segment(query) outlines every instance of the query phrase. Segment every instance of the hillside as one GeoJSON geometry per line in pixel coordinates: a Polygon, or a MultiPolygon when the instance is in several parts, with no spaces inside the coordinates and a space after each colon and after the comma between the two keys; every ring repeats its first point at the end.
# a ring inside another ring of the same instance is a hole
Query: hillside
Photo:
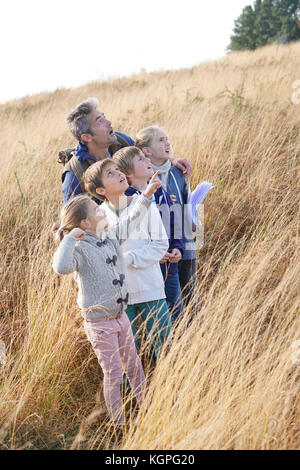
{"type": "Polygon", "coordinates": [[[128,449],[295,449],[299,447],[299,361],[296,341],[300,339],[299,314],[299,209],[300,105],[292,103],[293,83],[300,78],[300,42],[283,46],[270,46],[251,52],[231,53],[219,61],[203,63],[190,69],[136,75],[129,78],[89,84],[74,90],[59,90],[14,101],[0,106],[1,152],[0,200],[1,246],[0,338],[6,345],[7,363],[0,366],[0,449],[30,448],[35,449],[104,449],[113,445],[128,449]],[[76,290],[71,277],[57,278],[51,267],[54,246],[49,231],[61,208],[60,164],[56,163],[58,150],[75,144],[65,122],[66,115],[74,106],[88,96],[96,96],[114,128],[134,137],[139,128],[156,123],[167,131],[175,156],[188,157],[193,165],[192,186],[201,180],[211,181],[215,187],[205,200],[205,245],[198,255],[199,296],[202,304],[201,313],[192,308],[185,314],[194,320],[189,328],[176,334],[170,351],[162,356],[151,374],[148,402],[138,415],[130,410],[131,425],[122,439],[115,434],[104,411],[101,390],[102,373],[84,334],[76,304],[76,290]]]}

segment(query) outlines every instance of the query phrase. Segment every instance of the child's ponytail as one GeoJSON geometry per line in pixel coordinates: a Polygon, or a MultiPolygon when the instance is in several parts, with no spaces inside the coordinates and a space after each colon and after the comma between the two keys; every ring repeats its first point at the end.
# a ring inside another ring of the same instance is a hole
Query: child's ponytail
{"type": "Polygon", "coordinates": [[[62,241],[64,234],[63,235],[64,230],[65,229],[58,224],[60,223],[54,223],[51,229],[52,234],[56,243],[57,244],[58,244],[62,241]]]}
{"type": "Polygon", "coordinates": [[[52,228],[52,233],[54,236],[55,242],[58,244],[63,240],[64,236],[71,232],[71,230],[79,226],[81,221],[88,217],[88,210],[91,198],[86,194],[76,196],[69,200],[63,208],[61,212],[61,226],[59,223],[55,223],[52,228]]]}

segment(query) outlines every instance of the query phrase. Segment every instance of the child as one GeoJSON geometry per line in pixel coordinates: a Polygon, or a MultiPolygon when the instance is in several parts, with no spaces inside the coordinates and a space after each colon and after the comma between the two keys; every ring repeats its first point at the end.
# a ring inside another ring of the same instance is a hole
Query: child
{"type": "MultiPolygon", "coordinates": [[[[122,364],[130,381],[131,387],[140,404],[145,390],[145,377],[141,363],[137,355],[128,317],[124,311],[128,297],[125,281],[123,261],[120,244],[125,241],[122,237],[125,230],[133,231],[145,215],[151,204],[153,194],[160,185],[156,174],[151,179],[146,189],[127,216],[118,224],[109,228],[105,212],[87,195],[80,195],[70,199],[61,211],[61,226],[57,231],[56,237],[61,243],[54,255],[53,268],[58,274],[67,274],[73,272],[79,288],[78,297],[78,304],[82,311],[85,332],[96,354],[104,374],[103,386],[105,400],[110,417],[116,425],[123,425],[125,421],[120,391],[120,386],[122,382],[122,364]]],[[[111,164],[111,160],[97,161],[99,176],[105,185],[107,180],[107,169],[111,164]]],[[[127,186],[126,177],[119,172],[119,178],[114,181],[115,186],[119,186],[124,191],[127,186]]]]}
{"type": "MultiPolygon", "coordinates": [[[[137,346],[137,329],[136,318],[140,314],[145,323],[146,335],[151,335],[152,347],[156,358],[171,331],[171,318],[165,298],[164,283],[159,263],[160,259],[164,256],[168,248],[168,239],[155,204],[151,204],[147,218],[143,219],[137,230],[123,243],[122,248],[125,264],[125,272],[129,296],[126,312],[129,318],[137,346]]],[[[115,186],[112,180],[124,174],[117,167],[115,161],[111,160],[109,180],[104,185],[99,178],[97,167],[97,163],[88,168],[84,176],[85,190],[94,196],[107,199],[101,206],[106,213],[110,226],[125,218],[128,212],[136,205],[139,196],[126,197],[123,192],[129,187],[126,180],[126,186],[115,186]],[[119,205],[123,201],[125,205],[119,205]]],[[[127,147],[120,150],[133,151],[139,151],[134,147],[127,147]]]]}
{"type": "Polygon", "coordinates": [[[141,149],[146,157],[150,158],[154,172],[159,170],[163,188],[171,195],[176,196],[176,205],[180,204],[182,216],[182,236],[184,244],[184,253],[178,266],[179,272],[179,278],[185,305],[188,305],[196,291],[197,282],[196,275],[196,249],[192,233],[192,227],[188,227],[185,221],[185,205],[188,199],[188,190],[185,178],[183,174],[179,169],[172,166],[169,159],[171,155],[171,147],[165,132],[157,126],[150,126],[139,131],[136,138],[136,146],[141,149]]]}
{"type": "MultiPolygon", "coordinates": [[[[183,313],[183,307],[182,298],[178,274],[178,262],[181,258],[184,250],[182,240],[174,238],[174,216],[176,216],[172,210],[173,203],[168,193],[160,186],[154,195],[156,205],[160,210],[160,214],[169,239],[169,247],[167,252],[160,261],[160,265],[165,284],[166,299],[171,313],[172,323],[183,313]]],[[[148,179],[153,175],[153,171],[150,159],[145,156],[141,150],[133,147],[131,150],[125,149],[121,152],[117,152],[113,158],[120,171],[125,174],[130,185],[125,194],[129,196],[135,194],[139,194],[146,188],[148,179]]]]}

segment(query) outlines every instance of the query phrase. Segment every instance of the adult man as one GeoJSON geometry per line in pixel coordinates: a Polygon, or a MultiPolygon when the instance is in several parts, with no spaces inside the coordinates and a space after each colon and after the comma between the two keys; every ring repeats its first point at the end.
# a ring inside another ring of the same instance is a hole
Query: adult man
{"type": "MultiPolygon", "coordinates": [[[[62,175],[62,191],[65,204],[71,196],[84,192],[84,188],[81,184],[81,178],[86,169],[96,161],[112,156],[114,152],[123,147],[134,145],[134,141],[128,136],[120,132],[114,132],[110,122],[101,111],[97,109],[99,103],[96,98],[88,98],[71,111],[67,117],[67,122],[72,133],[78,142],[74,155],[69,162],[65,165],[62,175]]],[[[191,165],[187,159],[181,159],[171,158],[172,164],[182,170],[186,170],[188,176],[191,174],[191,165]]]]}

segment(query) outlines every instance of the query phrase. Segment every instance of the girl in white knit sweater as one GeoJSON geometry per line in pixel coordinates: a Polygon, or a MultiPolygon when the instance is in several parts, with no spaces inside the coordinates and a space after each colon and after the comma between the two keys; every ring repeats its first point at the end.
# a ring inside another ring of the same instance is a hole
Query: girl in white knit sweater
{"type": "MultiPolygon", "coordinates": [[[[122,255],[119,243],[123,242],[123,234],[133,231],[145,215],[151,204],[152,196],[161,183],[155,174],[151,180],[147,188],[140,197],[133,209],[122,222],[108,229],[106,216],[103,210],[87,195],[76,196],[67,203],[62,210],[61,217],[61,227],[56,229],[56,236],[61,243],[54,256],[53,267],[58,274],[66,274],[74,272],[79,289],[78,300],[84,319],[84,327],[88,338],[96,354],[104,374],[103,386],[106,405],[111,418],[116,425],[123,425],[125,421],[120,391],[123,373],[122,365],[130,381],[131,387],[140,404],[145,390],[145,378],[141,362],[137,355],[129,320],[124,310],[126,306],[128,298],[126,287],[122,255]]],[[[124,184],[119,174],[116,184],[124,184]]],[[[106,166],[105,161],[101,166],[104,173],[106,166]]]]}

